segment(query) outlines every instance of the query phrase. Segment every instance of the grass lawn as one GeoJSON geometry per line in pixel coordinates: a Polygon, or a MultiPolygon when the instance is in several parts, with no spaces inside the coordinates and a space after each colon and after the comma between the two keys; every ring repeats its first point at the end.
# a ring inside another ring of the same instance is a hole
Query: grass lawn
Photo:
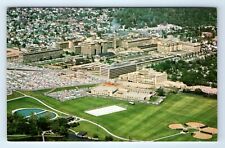
{"type": "Polygon", "coordinates": [[[89,84],[87,85],[83,85],[73,86],[59,87],[58,87],[54,89],[52,88],[53,89],[46,88],[48,89],[42,89],[33,91],[33,92],[38,93],[45,94],[43,93],[50,92],[48,91],[55,92],[65,90],[69,90],[78,88],[82,88],[93,87],[97,84],[89,84]],[[52,89],[54,91],[51,91],[52,89]]]}
{"type": "Polygon", "coordinates": [[[20,108],[40,108],[50,110],[50,109],[41,104],[35,100],[32,100],[34,99],[27,97],[25,97],[21,99],[8,102],[7,103],[7,113],[10,113],[14,110],[20,108]]]}
{"type": "Polygon", "coordinates": [[[23,95],[15,91],[13,91],[11,95],[7,95],[7,100],[14,98],[20,97],[23,96],[23,95]]]}
{"type": "Polygon", "coordinates": [[[163,139],[160,141],[216,141],[217,139],[217,135],[213,135],[212,139],[208,140],[203,140],[197,139],[192,137],[190,133],[185,135],[180,135],[176,136],[163,139]]]}
{"type": "MultiPolygon", "coordinates": [[[[79,126],[72,128],[74,131],[78,132],[82,131],[86,131],[87,132],[87,136],[92,137],[93,137],[94,134],[98,135],[99,140],[103,141],[105,140],[105,136],[107,136],[108,135],[109,137],[109,134],[99,127],[88,122],[82,121],[81,121],[79,126]]],[[[117,139],[114,137],[113,136],[114,140],[120,140],[118,139],[117,139]]]]}
{"type": "MultiPolygon", "coordinates": [[[[100,124],[106,128],[111,132],[116,135],[126,138],[136,140],[145,140],[147,141],[174,134],[175,134],[179,131],[169,129],[168,125],[172,123],[185,123],[191,121],[201,122],[209,126],[217,127],[217,100],[196,95],[190,94],[174,94],[168,95],[164,102],[157,106],[138,103],[134,105],[129,105],[128,101],[124,101],[113,99],[108,99],[100,97],[86,97],[63,102],[57,100],[47,96],[45,96],[39,92],[24,92],[41,100],[47,104],[61,111],[79,116],[90,120],[100,124]],[[116,105],[128,108],[127,110],[102,116],[96,117],[85,113],[84,111],[101,107],[108,106],[111,105],[116,105]]],[[[187,134],[188,135],[181,135],[161,140],[176,141],[191,141],[195,140],[198,141],[200,140],[192,138],[192,136],[187,134]]],[[[28,101],[22,100],[16,100],[18,101],[8,103],[8,109],[14,108],[18,107],[19,101],[21,106],[31,104],[28,106],[38,105],[28,101]]],[[[92,125],[88,125],[90,126],[85,125],[88,130],[92,125]]],[[[216,135],[210,140],[216,140],[216,135]]]]}

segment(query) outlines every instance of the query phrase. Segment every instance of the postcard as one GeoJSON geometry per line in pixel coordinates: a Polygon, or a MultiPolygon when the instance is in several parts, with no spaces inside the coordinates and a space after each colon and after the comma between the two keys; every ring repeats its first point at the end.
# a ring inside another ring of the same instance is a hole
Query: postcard
{"type": "Polygon", "coordinates": [[[104,141],[112,141],[116,142],[125,141],[133,142],[146,141],[154,142],[163,141],[217,141],[217,13],[217,9],[210,7],[174,7],[169,8],[163,7],[133,8],[67,7],[8,7],[7,13],[7,141],[104,141]]]}

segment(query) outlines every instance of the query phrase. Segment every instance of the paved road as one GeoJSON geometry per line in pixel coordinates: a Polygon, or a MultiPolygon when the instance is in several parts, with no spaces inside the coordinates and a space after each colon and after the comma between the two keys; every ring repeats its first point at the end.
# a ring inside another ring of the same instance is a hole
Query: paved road
{"type": "Polygon", "coordinates": [[[185,134],[181,132],[179,133],[175,133],[177,134],[170,135],[163,137],[152,140],[152,141],[156,141],[168,138],[173,137],[175,136],[185,134]]]}

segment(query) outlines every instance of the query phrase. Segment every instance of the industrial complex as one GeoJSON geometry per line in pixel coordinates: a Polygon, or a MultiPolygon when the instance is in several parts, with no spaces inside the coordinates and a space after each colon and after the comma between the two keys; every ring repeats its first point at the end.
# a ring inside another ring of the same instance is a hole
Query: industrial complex
{"type": "Polygon", "coordinates": [[[112,82],[112,86],[101,84],[91,89],[91,94],[95,95],[110,96],[117,98],[122,98],[128,100],[150,100],[151,96],[153,96],[156,89],[161,88],[169,89],[174,88],[183,90],[189,87],[181,82],[174,82],[170,80],[165,72],[161,73],[154,70],[146,68],[146,66],[168,60],[188,59],[207,54],[208,53],[212,54],[215,52],[208,51],[204,51],[200,43],[183,42],[178,39],[171,36],[167,38],[151,37],[147,37],[131,38],[133,37],[122,38],[114,36],[110,38],[102,39],[97,39],[96,35],[88,39],[70,40],[62,42],[58,42],[56,48],[47,50],[47,49],[38,50],[30,49],[27,50],[23,49],[7,49],[7,57],[9,61],[19,61],[23,63],[34,64],[42,63],[47,68],[65,69],[65,66],[71,70],[80,73],[80,72],[101,77],[101,81],[108,82],[112,82]],[[48,61],[53,61],[52,64],[45,64],[46,59],[48,61]],[[73,54],[76,56],[65,55],[65,53],[73,54]],[[109,53],[113,53],[113,56],[109,57],[109,53]]]}
{"type": "Polygon", "coordinates": [[[39,7],[8,7],[7,12],[7,98],[7,137],[9,141],[200,141],[217,141],[217,41],[216,8],[107,8],[97,8],[47,7],[43,8],[39,7]]]}

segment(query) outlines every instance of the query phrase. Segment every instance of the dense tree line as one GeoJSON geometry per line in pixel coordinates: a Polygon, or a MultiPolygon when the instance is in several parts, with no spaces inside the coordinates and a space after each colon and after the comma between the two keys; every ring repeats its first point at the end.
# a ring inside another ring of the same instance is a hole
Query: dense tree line
{"type": "Polygon", "coordinates": [[[121,25],[125,25],[126,28],[132,27],[141,28],[145,26],[151,27],[160,24],[164,23],[175,24],[181,26],[203,26],[201,25],[210,26],[208,25],[216,26],[217,13],[215,8],[120,8],[114,15],[114,16],[121,25]]]}
{"type": "Polygon", "coordinates": [[[201,42],[202,38],[202,32],[210,32],[212,33],[212,37],[207,38],[210,43],[213,37],[217,36],[217,29],[214,25],[214,27],[207,27],[203,26],[196,28],[197,27],[187,26],[180,29],[175,32],[171,32],[166,34],[168,35],[172,35],[177,38],[178,38],[183,41],[196,42],[201,42]]]}
{"type": "Polygon", "coordinates": [[[7,134],[10,135],[16,135],[21,134],[33,136],[41,135],[43,131],[51,130],[55,133],[63,136],[67,136],[68,134],[68,130],[71,126],[74,127],[78,126],[79,124],[80,123],[76,123],[72,125],[68,125],[67,122],[68,122],[67,119],[63,118],[58,118],[55,120],[50,120],[46,117],[38,117],[32,114],[30,118],[25,118],[22,116],[18,114],[8,114],[7,117],[7,134]]]}
{"type": "Polygon", "coordinates": [[[152,68],[156,70],[156,71],[165,72],[168,74],[168,78],[174,81],[180,81],[190,86],[197,85],[203,85],[208,86],[217,87],[217,56],[215,55],[211,55],[213,56],[208,56],[203,59],[199,59],[194,61],[174,60],[170,61],[169,60],[164,62],[153,65],[152,64],[152,68]]]}
{"type": "Polygon", "coordinates": [[[190,93],[200,95],[207,97],[214,98],[216,99],[217,98],[217,94],[208,94],[204,92],[203,93],[201,89],[196,89],[193,91],[189,89],[184,89],[183,92],[186,93],[190,93]]]}

